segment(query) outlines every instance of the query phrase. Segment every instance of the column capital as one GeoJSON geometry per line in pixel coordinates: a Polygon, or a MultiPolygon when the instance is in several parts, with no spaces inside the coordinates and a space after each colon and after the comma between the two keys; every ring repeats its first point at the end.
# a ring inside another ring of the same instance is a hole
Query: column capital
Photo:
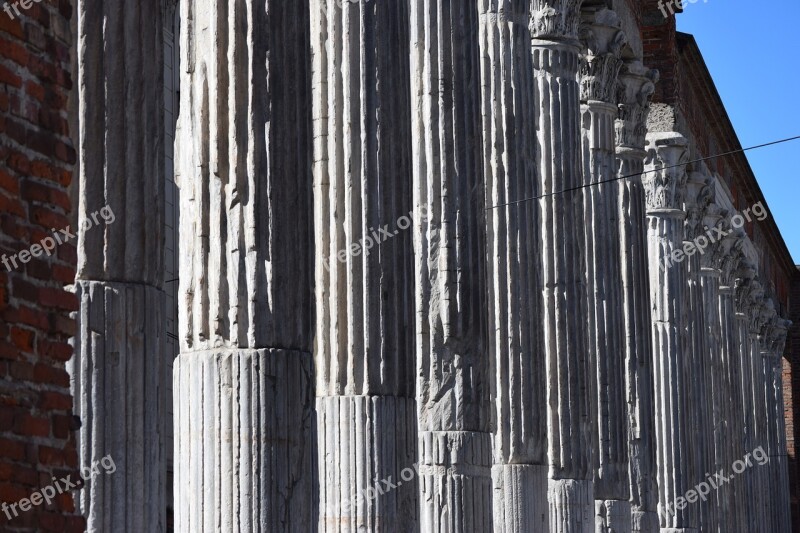
{"type": "MultiPolygon", "coordinates": [[[[721,280],[721,285],[729,288],[733,290],[735,286],[737,273],[741,263],[744,258],[742,251],[744,243],[743,239],[739,236],[734,234],[726,237],[721,248],[722,252],[721,269],[722,273],[721,280]]],[[[728,223],[726,219],[723,220],[723,227],[727,228],[728,223]]]]}
{"type": "Polygon", "coordinates": [[[655,91],[655,85],[658,81],[659,74],[658,70],[645,68],[639,60],[625,62],[620,71],[619,78],[617,99],[619,103],[619,117],[615,125],[618,152],[628,150],[644,150],[647,130],[646,123],[649,112],[651,98],[655,91]]]}
{"type": "Polygon", "coordinates": [[[686,240],[694,240],[707,231],[704,225],[704,219],[706,211],[714,198],[714,190],[711,186],[712,182],[710,177],[700,172],[691,172],[688,176],[685,209],[687,213],[686,222],[686,240]]]}
{"type": "Polygon", "coordinates": [[[738,314],[748,317],[753,303],[750,297],[751,292],[755,289],[755,272],[755,267],[749,259],[742,257],[734,275],[735,277],[735,286],[736,309],[738,314]]]}
{"type": "Polygon", "coordinates": [[[764,327],[764,351],[778,359],[783,355],[784,350],[790,326],[793,325],[791,321],[778,317],[777,313],[772,318],[764,327]]]}
{"type": "Polygon", "coordinates": [[[709,240],[714,240],[709,245],[708,251],[701,258],[701,267],[721,271],[725,255],[727,253],[725,239],[718,236],[728,233],[729,225],[727,221],[727,216],[728,212],[716,203],[712,202],[707,205],[703,215],[703,224],[709,236],[709,240]]]}
{"type": "Polygon", "coordinates": [[[561,41],[565,40],[577,42],[581,15],[580,8],[583,0],[532,0],[529,27],[533,39],[554,40],[561,41]]]}
{"type": "Polygon", "coordinates": [[[687,177],[686,166],[688,159],[688,140],[676,132],[660,132],[647,135],[647,153],[645,161],[646,174],[642,177],[646,195],[646,203],[648,214],[669,211],[682,211],[686,190],[687,177]]]}
{"type": "Polygon", "coordinates": [[[764,342],[762,344],[762,352],[766,351],[767,343],[772,332],[772,324],[777,318],[777,314],[773,300],[770,298],[764,298],[757,310],[758,312],[758,317],[755,317],[759,331],[759,335],[764,342]]]}
{"type": "Polygon", "coordinates": [[[625,34],[621,30],[621,26],[618,16],[612,11],[604,7],[584,12],[580,32],[580,39],[586,50],[581,56],[579,76],[582,102],[598,101],[617,105],[617,96],[616,91],[619,73],[623,63],[621,59],[621,52],[627,41],[625,34]]]}

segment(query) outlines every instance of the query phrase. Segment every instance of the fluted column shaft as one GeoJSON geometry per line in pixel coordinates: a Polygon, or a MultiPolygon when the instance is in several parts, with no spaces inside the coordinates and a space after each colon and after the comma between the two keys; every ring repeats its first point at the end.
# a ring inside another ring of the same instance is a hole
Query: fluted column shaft
{"type": "MultiPolygon", "coordinates": [[[[736,312],[735,274],[742,256],[739,249],[744,241],[729,236],[720,247],[719,311],[721,325],[720,348],[720,359],[724,369],[729,395],[723,396],[715,391],[714,398],[721,403],[719,411],[724,413],[728,422],[728,434],[722,443],[723,450],[718,459],[718,468],[730,468],[733,462],[743,457],[746,452],[744,445],[745,421],[744,406],[742,402],[743,392],[743,374],[741,354],[740,325],[736,312]]],[[[733,495],[731,516],[722,517],[721,527],[728,527],[730,531],[740,531],[747,523],[746,481],[742,476],[730,481],[728,493],[733,495]]]]}
{"type": "Polygon", "coordinates": [[[619,232],[619,195],[616,181],[615,125],[619,112],[616,102],[618,74],[622,65],[620,54],[625,41],[617,16],[608,8],[584,11],[583,39],[588,49],[582,56],[580,68],[583,182],[586,187],[583,194],[584,216],[584,247],[586,256],[588,332],[587,347],[593,378],[590,382],[591,401],[592,445],[594,451],[595,531],[601,533],[612,531],[623,533],[631,529],[627,433],[627,407],[625,393],[625,355],[623,350],[624,320],[619,232]]]}
{"type": "Polygon", "coordinates": [[[625,390],[628,407],[628,438],[631,515],[631,532],[636,533],[657,533],[659,526],[657,511],[658,501],[653,379],[647,233],[645,192],[642,180],[646,126],[650,98],[653,93],[658,76],[657,71],[648,71],[639,62],[633,61],[624,66],[620,77],[622,90],[616,132],[618,175],[622,179],[618,182],[619,230],[621,259],[620,263],[624,313],[625,390]]]}
{"type": "Polygon", "coordinates": [[[80,305],[74,342],[75,356],[68,362],[75,414],[82,421],[77,444],[80,468],[88,468],[107,455],[116,464],[116,475],[92,478],[86,489],[76,493],[77,508],[87,519],[87,531],[165,530],[166,414],[166,321],[163,267],[165,200],[164,154],[162,1],[148,0],[135,4],[112,0],[107,2],[77,1],[78,21],[77,68],[79,184],[78,233],[78,268],[74,287],[80,305]]]}
{"type": "Polygon", "coordinates": [[[311,1],[311,30],[314,152],[315,280],[317,326],[315,347],[316,421],[319,454],[318,469],[320,494],[318,528],[319,532],[382,531],[417,531],[416,477],[403,482],[401,472],[416,462],[416,416],[414,400],[413,311],[413,286],[409,283],[413,264],[411,199],[408,1],[344,2],[337,0],[311,1]],[[377,486],[381,488],[370,501],[366,497],[377,486]],[[388,229],[388,236],[376,233],[388,229]]]}
{"type": "Polygon", "coordinates": [[[176,182],[180,189],[180,240],[181,244],[179,326],[181,351],[174,368],[175,440],[175,530],[179,532],[246,531],[259,532],[308,531],[314,528],[314,471],[312,346],[311,199],[311,130],[307,3],[278,0],[227,2],[202,0],[181,3],[181,102],[176,144],[176,182]]]}
{"type": "Polygon", "coordinates": [[[774,425],[770,425],[770,431],[773,436],[772,441],[773,449],[770,453],[770,478],[769,483],[772,493],[770,499],[774,509],[774,528],[777,533],[788,533],[791,529],[790,497],[788,479],[788,462],[783,399],[783,354],[791,321],[776,317],[769,322],[765,337],[764,352],[770,363],[772,381],[768,385],[768,394],[772,411],[771,418],[774,425]]]}
{"type": "MultiPolygon", "coordinates": [[[[745,455],[744,436],[745,429],[742,399],[742,372],[739,348],[739,336],[735,310],[735,291],[731,280],[726,280],[725,269],[720,280],[719,297],[719,304],[721,323],[721,340],[720,359],[725,371],[723,378],[727,381],[727,387],[730,391],[728,396],[724,396],[715,389],[714,396],[719,402],[719,410],[728,422],[728,432],[720,437],[723,450],[717,458],[716,472],[722,468],[729,469],[733,462],[745,455]]],[[[738,531],[746,525],[747,515],[746,486],[744,478],[738,478],[731,481],[728,493],[734,497],[731,503],[731,517],[721,516],[721,526],[729,527],[731,531],[738,531]]],[[[717,500],[723,497],[724,492],[717,496],[717,500]]],[[[725,389],[724,382],[720,388],[725,389]]],[[[718,382],[715,376],[714,383],[718,382]]]]}
{"type": "MultiPolygon", "coordinates": [[[[704,387],[707,401],[705,414],[708,426],[700,429],[708,433],[706,462],[700,472],[701,479],[705,480],[731,463],[730,442],[735,436],[731,429],[733,422],[729,408],[731,395],[729,362],[726,357],[725,320],[721,303],[720,285],[722,274],[722,262],[725,251],[725,242],[715,239],[712,243],[707,234],[710,228],[723,228],[725,212],[711,202],[714,196],[713,181],[709,181],[708,186],[701,189],[697,209],[704,208],[700,221],[707,244],[700,257],[700,272],[699,281],[702,294],[701,302],[704,318],[704,342],[703,365],[705,369],[704,387]]],[[[728,531],[734,527],[732,518],[736,511],[732,504],[735,499],[735,494],[729,485],[724,485],[705,497],[704,508],[707,518],[706,527],[709,532],[728,531]]]]}
{"type": "MultiPolygon", "coordinates": [[[[753,279],[755,275],[754,267],[747,260],[743,259],[736,273],[735,289],[736,307],[736,328],[738,339],[738,347],[739,367],[741,371],[740,382],[743,427],[742,438],[742,450],[746,455],[759,445],[755,441],[755,407],[753,393],[754,380],[753,371],[754,364],[752,358],[750,328],[750,310],[753,305],[752,294],[758,291],[757,284],[753,279]]],[[[748,469],[740,478],[742,485],[738,488],[745,494],[746,510],[746,518],[744,531],[759,531],[759,522],[758,495],[756,491],[755,475],[752,469],[748,469]]]]}
{"type": "Polygon", "coordinates": [[[539,255],[536,202],[507,203],[534,197],[538,192],[537,168],[534,161],[536,116],[529,27],[529,2],[516,0],[481,0],[479,13],[483,132],[483,157],[487,207],[500,206],[487,212],[487,232],[489,300],[489,346],[496,432],[494,436],[493,483],[493,517],[495,533],[547,532],[548,528],[545,377],[545,358],[538,324],[541,304],[540,277],[535,265],[539,255]]]}
{"type": "Polygon", "coordinates": [[[478,0],[455,2],[440,0],[416,0],[411,2],[412,152],[414,209],[427,212],[426,219],[415,215],[414,232],[417,346],[417,398],[419,421],[420,530],[433,533],[469,531],[484,533],[492,530],[491,442],[486,305],[484,184],[481,175],[478,0]]]}
{"type": "MultiPolygon", "coordinates": [[[[685,228],[684,249],[689,251],[685,260],[687,271],[688,291],[684,302],[688,337],[687,365],[685,372],[688,387],[687,394],[690,415],[688,421],[689,439],[686,444],[689,448],[694,479],[693,486],[707,479],[714,462],[712,422],[711,387],[711,361],[708,350],[709,341],[702,284],[701,258],[707,251],[706,247],[701,247],[697,244],[706,232],[703,221],[704,210],[713,197],[713,191],[706,182],[706,177],[693,171],[689,178],[685,208],[687,215],[685,228]]],[[[704,497],[694,504],[697,515],[697,526],[702,531],[717,531],[717,506],[713,498],[704,497]]],[[[680,263],[672,266],[680,268],[680,263]]]]}
{"type": "Polygon", "coordinates": [[[581,185],[580,149],[580,100],[578,79],[579,59],[578,29],[580,1],[535,0],[532,5],[532,49],[536,91],[539,186],[540,195],[538,223],[542,245],[539,267],[542,277],[544,299],[541,320],[547,361],[548,419],[548,445],[551,470],[549,492],[551,533],[592,532],[594,511],[592,452],[587,443],[592,442],[588,393],[591,380],[591,370],[587,355],[585,261],[582,251],[584,216],[580,191],[562,192],[581,185]]]}
{"type": "Polygon", "coordinates": [[[686,374],[688,359],[683,307],[687,289],[687,276],[684,264],[672,262],[673,252],[682,248],[685,214],[682,209],[686,181],[687,141],[676,133],[648,134],[648,154],[644,170],[649,171],[644,177],[647,204],[651,302],[652,310],[655,410],[659,415],[656,421],[659,509],[662,532],[683,533],[696,531],[695,513],[690,505],[680,509],[675,501],[695,485],[690,459],[690,440],[688,422],[690,405],[687,396],[690,389],[686,374]]]}

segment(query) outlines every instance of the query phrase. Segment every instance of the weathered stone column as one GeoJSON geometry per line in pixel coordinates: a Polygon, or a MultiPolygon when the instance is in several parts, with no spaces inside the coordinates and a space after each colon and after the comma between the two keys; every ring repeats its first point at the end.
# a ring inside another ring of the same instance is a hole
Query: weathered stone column
{"type": "Polygon", "coordinates": [[[414,392],[413,286],[410,282],[413,263],[411,196],[408,1],[343,2],[339,0],[312,0],[311,5],[311,47],[313,59],[314,174],[316,330],[315,355],[319,491],[319,531],[418,531],[416,477],[402,481],[400,472],[416,463],[416,415],[414,392]]]}
{"type": "MultiPolygon", "coordinates": [[[[740,375],[739,389],[741,402],[742,438],[742,454],[739,459],[745,454],[750,453],[758,445],[754,443],[754,432],[753,369],[749,332],[750,326],[750,310],[754,304],[750,294],[758,291],[758,283],[754,281],[755,271],[753,264],[747,259],[743,257],[736,272],[735,287],[736,309],[736,326],[740,375]]],[[[746,471],[737,481],[740,486],[734,488],[745,494],[746,522],[746,531],[756,531],[758,520],[755,489],[752,470],[746,471]]]]}
{"type": "Polygon", "coordinates": [[[780,515],[779,478],[776,467],[778,460],[773,461],[778,455],[778,438],[777,431],[778,427],[776,398],[774,388],[775,382],[776,358],[772,351],[772,344],[774,333],[774,324],[778,319],[772,299],[767,299],[764,303],[761,312],[760,342],[759,346],[760,352],[757,359],[760,366],[763,382],[763,390],[760,395],[763,399],[764,412],[756,414],[763,418],[765,434],[759,442],[769,459],[769,463],[759,466],[756,462],[753,468],[758,468],[765,493],[762,523],[763,530],[777,532],[781,531],[780,522],[780,515]]]}
{"type": "Polygon", "coordinates": [[[587,51],[581,56],[580,74],[583,171],[584,243],[587,279],[586,302],[588,317],[588,339],[587,347],[591,369],[590,392],[595,501],[595,529],[598,533],[615,532],[629,532],[631,527],[630,490],[628,470],[627,407],[625,393],[625,354],[623,350],[624,320],[619,229],[619,195],[616,181],[615,122],[619,113],[616,101],[618,76],[622,63],[620,56],[625,40],[617,15],[604,7],[584,10],[581,37],[587,51]]]}
{"type": "Polygon", "coordinates": [[[772,511],[772,530],[778,533],[788,533],[791,529],[790,498],[788,480],[788,463],[783,402],[782,359],[789,328],[792,323],[776,316],[765,325],[764,338],[765,342],[762,349],[768,371],[767,396],[769,407],[769,428],[770,438],[769,463],[762,468],[768,467],[769,478],[768,483],[770,491],[769,499],[772,511]]]}
{"type": "Polygon", "coordinates": [[[75,289],[80,304],[75,339],[75,355],[69,362],[75,415],[81,419],[78,447],[80,466],[86,468],[108,455],[117,467],[114,475],[93,477],[86,488],[75,493],[77,507],[87,519],[87,531],[165,531],[165,478],[166,400],[165,351],[166,301],[163,289],[164,219],[164,162],[162,1],[146,0],[139,3],[80,0],[77,6],[78,117],[79,193],[78,233],[78,265],[75,289]]]}
{"type": "MultiPolygon", "coordinates": [[[[723,459],[718,468],[729,468],[735,460],[741,459],[745,455],[744,444],[745,424],[742,399],[743,395],[739,332],[739,324],[736,313],[736,296],[735,291],[736,273],[743,258],[741,248],[744,242],[742,238],[734,234],[726,237],[719,249],[722,256],[720,264],[719,309],[721,326],[720,347],[720,359],[725,369],[725,377],[730,391],[729,396],[713,396],[728,408],[720,411],[726,412],[729,423],[729,436],[722,444],[726,450],[720,455],[723,459]]],[[[746,485],[742,477],[731,480],[728,493],[734,496],[732,504],[732,516],[727,519],[736,527],[741,527],[746,524],[747,516],[746,485]]],[[[727,232],[730,227],[726,219],[721,225],[727,232]]]]}
{"type": "Polygon", "coordinates": [[[652,310],[655,410],[658,415],[656,430],[660,520],[662,532],[689,533],[697,530],[694,511],[690,506],[680,509],[675,501],[696,484],[690,461],[691,440],[688,432],[689,404],[687,396],[690,389],[686,373],[688,359],[683,307],[687,291],[687,276],[685,266],[678,261],[683,242],[685,213],[682,209],[687,177],[686,164],[688,159],[687,140],[675,132],[648,134],[648,152],[643,179],[646,191],[651,300],[652,310]]]}
{"type": "MultiPolygon", "coordinates": [[[[689,415],[687,422],[689,437],[687,442],[693,474],[692,487],[706,479],[714,462],[713,448],[712,415],[710,378],[711,362],[708,351],[708,335],[701,282],[701,254],[705,255],[709,243],[703,221],[704,213],[714,194],[705,175],[699,172],[692,172],[689,176],[685,206],[686,216],[684,243],[685,256],[684,263],[688,271],[688,291],[684,301],[688,342],[686,377],[689,415]]],[[[702,531],[716,531],[716,503],[706,498],[701,498],[696,502],[689,503],[696,508],[698,528],[702,531]]]]}
{"type": "MultiPolygon", "coordinates": [[[[724,218],[728,213],[713,203],[707,203],[702,214],[704,241],[708,243],[700,257],[700,279],[705,329],[702,333],[705,338],[703,359],[705,371],[704,387],[709,404],[706,413],[707,426],[700,429],[707,433],[708,454],[698,482],[704,481],[715,473],[731,464],[730,441],[736,438],[732,431],[731,392],[729,373],[730,362],[727,358],[723,338],[728,332],[723,325],[723,310],[720,304],[722,267],[725,251],[725,243],[714,228],[724,233],[726,229],[724,218]]],[[[737,510],[732,506],[736,496],[729,485],[724,485],[706,496],[703,509],[707,514],[707,527],[709,531],[731,531],[736,526],[731,519],[737,510]]],[[[714,182],[710,181],[708,190],[704,189],[713,199],[714,182]]]]}
{"type": "Polygon", "coordinates": [[[658,77],[657,71],[645,69],[638,60],[624,64],[620,77],[619,118],[616,123],[616,139],[619,177],[626,176],[618,182],[619,200],[619,226],[625,334],[624,339],[626,381],[625,388],[628,406],[628,435],[631,514],[632,518],[631,529],[632,533],[655,533],[659,530],[655,427],[650,305],[645,194],[641,174],[644,166],[646,125],[650,102],[658,77]]]}
{"type": "Polygon", "coordinates": [[[489,300],[489,346],[496,431],[494,436],[493,489],[493,520],[495,533],[547,532],[549,527],[547,493],[548,474],[547,449],[545,356],[539,326],[541,304],[540,277],[536,265],[539,255],[536,202],[528,201],[507,205],[503,204],[538,196],[538,182],[535,158],[536,116],[532,59],[530,53],[529,2],[512,0],[480,0],[480,25],[484,176],[486,180],[486,207],[501,206],[487,211],[487,232],[489,300]]]}
{"type": "Polygon", "coordinates": [[[415,0],[411,2],[411,40],[413,188],[415,215],[414,232],[417,346],[417,398],[419,418],[420,530],[432,533],[471,531],[485,533],[492,530],[491,436],[486,304],[485,195],[481,169],[478,1],[415,0]]]}
{"type": "Polygon", "coordinates": [[[315,524],[312,349],[311,200],[311,136],[308,3],[279,0],[228,2],[198,0],[181,4],[181,102],[177,136],[176,181],[180,189],[180,234],[181,244],[179,324],[181,351],[174,368],[175,440],[175,530],[184,533],[223,531],[282,532],[311,531],[315,524]]]}
{"type": "MultiPolygon", "coordinates": [[[[756,282],[757,289],[752,294],[754,303],[750,310],[750,356],[752,364],[752,388],[754,427],[753,445],[746,451],[751,452],[755,449],[761,447],[769,454],[769,436],[767,396],[767,380],[765,364],[765,359],[762,354],[762,346],[764,342],[763,327],[768,319],[771,302],[763,297],[765,293],[760,283],[756,282]]],[[[756,521],[753,531],[760,533],[770,533],[774,531],[771,519],[771,507],[768,469],[757,465],[751,460],[754,465],[747,473],[753,478],[754,484],[753,493],[754,497],[756,521]]]]}
{"type": "Polygon", "coordinates": [[[552,533],[593,531],[594,501],[591,439],[590,411],[588,394],[591,378],[587,349],[585,267],[583,248],[583,215],[581,191],[562,192],[582,184],[580,161],[580,109],[578,76],[580,47],[578,39],[581,0],[534,0],[532,4],[531,24],[533,64],[536,83],[537,133],[540,195],[538,224],[542,246],[539,268],[542,276],[544,301],[540,322],[543,326],[544,347],[547,357],[548,423],[548,448],[551,468],[549,485],[550,529],[552,533]]]}

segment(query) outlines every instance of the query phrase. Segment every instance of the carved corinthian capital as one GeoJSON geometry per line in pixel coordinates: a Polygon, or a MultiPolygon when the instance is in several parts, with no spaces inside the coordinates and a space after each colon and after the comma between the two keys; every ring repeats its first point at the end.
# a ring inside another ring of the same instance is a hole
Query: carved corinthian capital
{"type": "Polygon", "coordinates": [[[621,51],[626,42],[625,34],[621,31],[619,18],[614,12],[606,8],[584,12],[583,23],[580,30],[581,40],[587,51],[581,56],[580,75],[581,98],[583,102],[598,101],[616,104],[616,86],[620,70],[622,66],[621,51]]]}
{"type": "Polygon", "coordinates": [[[727,250],[724,235],[727,235],[730,227],[726,220],[728,214],[727,210],[722,209],[718,204],[712,202],[707,205],[703,215],[703,224],[710,243],[706,252],[701,258],[701,267],[716,270],[722,270],[727,250]]]}
{"type": "Polygon", "coordinates": [[[688,160],[688,141],[682,136],[674,131],[664,133],[654,133],[647,136],[647,155],[645,161],[646,172],[643,177],[646,195],[647,212],[663,210],[682,210],[686,189],[687,177],[686,164],[688,160]]]}
{"type": "Polygon", "coordinates": [[[532,0],[531,4],[530,25],[531,38],[538,39],[568,40],[577,41],[580,22],[580,8],[583,0],[532,0]]]}
{"type": "MultiPolygon", "coordinates": [[[[727,237],[721,249],[725,250],[722,255],[721,269],[722,273],[720,282],[722,287],[734,287],[736,280],[736,276],[743,258],[742,249],[744,242],[741,236],[735,234],[727,237]]],[[[727,228],[727,221],[725,221],[722,226],[727,228]]]]}
{"type": "Polygon", "coordinates": [[[789,329],[792,323],[791,321],[783,319],[775,315],[765,326],[764,339],[765,337],[764,351],[776,357],[781,357],[784,351],[789,329]]]}
{"type": "Polygon", "coordinates": [[[712,186],[711,178],[700,172],[691,172],[687,184],[687,194],[686,209],[687,213],[686,224],[686,240],[694,240],[706,232],[704,225],[704,216],[707,209],[713,200],[714,196],[714,190],[712,186]]]}
{"type": "Polygon", "coordinates": [[[647,129],[646,122],[650,107],[650,100],[655,91],[655,85],[659,78],[659,72],[653,69],[648,71],[638,60],[625,63],[621,69],[618,86],[619,118],[615,123],[616,143],[618,147],[637,150],[644,148],[647,129]]]}

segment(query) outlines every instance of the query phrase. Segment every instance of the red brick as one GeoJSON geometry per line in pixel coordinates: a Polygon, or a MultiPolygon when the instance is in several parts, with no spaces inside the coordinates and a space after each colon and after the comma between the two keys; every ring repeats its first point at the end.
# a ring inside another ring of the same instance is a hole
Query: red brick
{"type": "Polygon", "coordinates": [[[72,409],[73,405],[72,397],[67,394],[63,394],[49,391],[43,391],[40,396],[39,408],[43,410],[60,410],[69,411],[72,409]]]}
{"type": "Polygon", "coordinates": [[[76,311],[79,307],[76,295],[62,289],[42,288],[39,292],[40,303],[42,306],[70,311],[76,311]]]}
{"type": "MultiPolygon", "coordinates": [[[[65,342],[53,342],[45,340],[40,340],[37,345],[37,351],[40,356],[47,357],[60,361],[68,361],[71,357],[73,353],[73,350],[72,346],[65,342]]],[[[73,327],[74,329],[74,321],[72,321],[73,327]]]]}
{"type": "Polygon", "coordinates": [[[17,327],[12,327],[10,333],[12,343],[18,348],[24,352],[32,352],[33,348],[34,333],[30,330],[17,327]]]}
{"type": "Polygon", "coordinates": [[[20,435],[47,437],[50,432],[50,421],[46,418],[37,417],[26,413],[18,416],[15,425],[15,432],[20,435]]]}

